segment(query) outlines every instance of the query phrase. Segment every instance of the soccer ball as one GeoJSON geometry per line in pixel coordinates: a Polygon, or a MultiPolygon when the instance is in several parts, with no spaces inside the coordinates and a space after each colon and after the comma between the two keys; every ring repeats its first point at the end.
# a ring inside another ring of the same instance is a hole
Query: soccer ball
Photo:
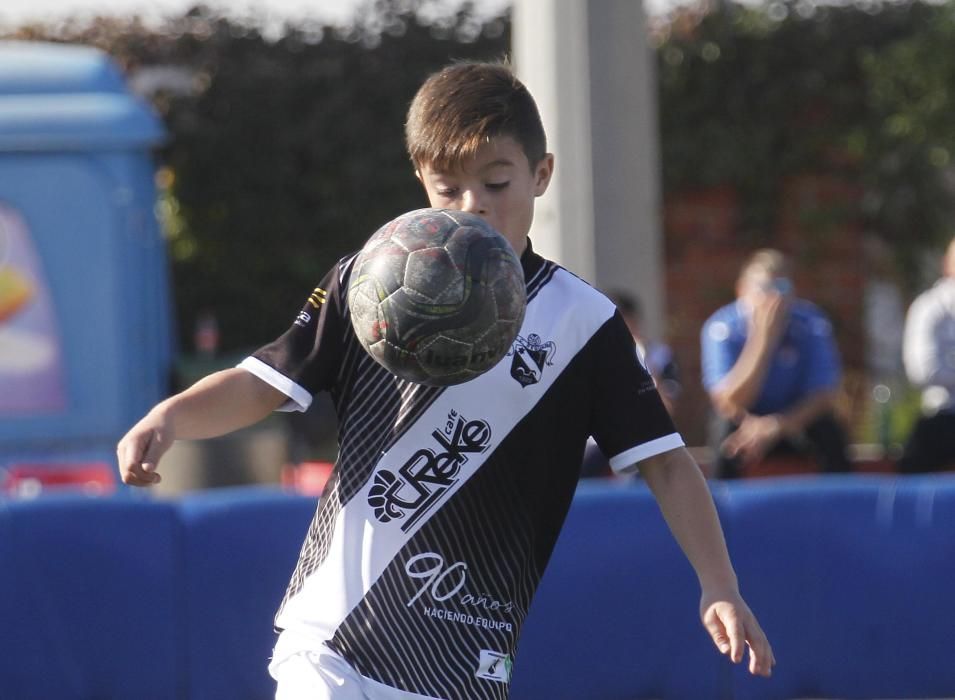
{"type": "Polygon", "coordinates": [[[481,217],[457,210],[421,209],[406,213],[381,227],[366,243],[354,264],[347,292],[352,326],[361,343],[376,361],[400,378],[427,385],[446,386],[468,381],[493,367],[509,351],[519,331],[526,309],[526,290],[521,262],[506,240],[481,217]]]}

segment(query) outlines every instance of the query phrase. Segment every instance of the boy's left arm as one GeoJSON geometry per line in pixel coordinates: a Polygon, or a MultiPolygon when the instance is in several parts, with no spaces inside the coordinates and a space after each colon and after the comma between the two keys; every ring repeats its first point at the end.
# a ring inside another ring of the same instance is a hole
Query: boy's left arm
{"type": "Polygon", "coordinates": [[[755,616],[741,597],[713,500],[701,471],[685,448],[678,448],[639,462],[640,472],[655,497],[672,533],[696,572],[702,589],[700,612],[703,623],[719,650],[736,662],[742,661],[745,644],[750,646],[749,672],[769,677],[775,661],[771,646],[755,616]]]}

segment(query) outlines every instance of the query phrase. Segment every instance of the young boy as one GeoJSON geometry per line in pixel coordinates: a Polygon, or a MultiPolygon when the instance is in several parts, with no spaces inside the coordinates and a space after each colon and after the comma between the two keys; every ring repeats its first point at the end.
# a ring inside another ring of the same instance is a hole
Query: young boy
{"type": "Polygon", "coordinates": [[[275,625],[281,631],[269,669],[278,682],[278,700],[506,698],[519,631],[570,504],[587,438],[592,434],[617,471],[638,464],[673,533],[695,569],[702,587],[701,616],[717,647],[738,663],[749,644],[751,673],[769,675],[774,662],[771,646],[739,593],[713,503],[698,467],[689,456],[646,372],[636,360],[632,337],[612,302],[573,275],[536,254],[527,238],[536,198],[545,192],[554,168],[535,103],[524,87],[503,64],[461,63],[446,68],[425,81],[410,107],[406,130],[408,151],[431,206],[477,213],[503,234],[521,257],[529,302],[522,330],[508,357],[482,376],[456,387],[432,388],[399,380],[374,362],[360,346],[350,327],[346,289],[355,255],[344,258],[328,273],[288,332],[235,367],[212,375],[156,407],[121,440],[117,454],[125,483],[144,486],[158,482],[157,461],[174,440],[213,437],[253,423],[277,408],[304,410],[316,391],[331,391],[340,421],[340,457],[313,521],[275,625]]]}

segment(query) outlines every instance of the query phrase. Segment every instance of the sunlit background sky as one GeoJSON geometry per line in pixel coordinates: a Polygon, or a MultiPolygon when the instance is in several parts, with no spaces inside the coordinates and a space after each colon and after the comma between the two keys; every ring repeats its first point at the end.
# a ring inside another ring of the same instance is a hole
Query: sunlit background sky
{"type": "MultiPolygon", "coordinates": [[[[196,4],[198,0],[0,0],[0,25],[10,27],[33,21],[58,21],[71,17],[85,17],[97,15],[130,15],[137,14],[147,20],[159,19],[165,16],[180,14],[196,4]]],[[[203,4],[215,8],[228,8],[229,15],[263,17],[270,21],[292,21],[305,18],[312,18],[334,23],[345,23],[365,0],[206,0],[203,4]]],[[[510,0],[475,0],[475,6],[483,13],[492,15],[511,4],[510,0]]],[[[661,13],[674,4],[674,0],[644,0],[650,13],[661,13]]],[[[455,6],[461,3],[452,0],[444,0],[443,5],[455,6]]]]}

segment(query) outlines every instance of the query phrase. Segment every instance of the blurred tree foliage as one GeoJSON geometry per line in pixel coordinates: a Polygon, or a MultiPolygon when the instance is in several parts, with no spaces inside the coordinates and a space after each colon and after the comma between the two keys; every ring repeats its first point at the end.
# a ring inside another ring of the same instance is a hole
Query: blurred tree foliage
{"type": "MultiPolygon", "coordinates": [[[[187,77],[188,89],[154,91],[153,101],[170,131],[170,142],[161,154],[162,208],[172,253],[180,330],[187,339],[200,313],[212,309],[219,319],[224,350],[252,347],[287,328],[297,307],[332,263],[395,214],[426,204],[404,152],[402,130],[406,106],[425,75],[456,58],[500,58],[509,52],[509,14],[482,21],[468,2],[450,11],[439,0],[374,0],[346,28],[312,24],[268,28],[262,18],[224,18],[200,6],[155,28],[131,19],[20,28],[15,37],[94,44],[108,51],[134,76],[146,67],[178,68],[187,77]]],[[[784,0],[756,6],[717,1],[657,21],[652,36],[657,49],[664,186],[667,192],[731,183],[740,193],[744,209],[740,234],[756,244],[774,227],[780,189],[789,175],[836,174],[865,187],[856,212],[832,212],[832,216],[852,216],[889,242],[912,279],[918,251],[950,235],[953,214],[951,176],[955,137],[955,3],[857,1],[855,5],[825,6],[806,0],[784,0]]]]}
{"type": "Polygon", "coordinates": [[[743,209],[741,232],[753,245],[764,241],[778,214],[778,192],[788,176],[800,174],[835,174],[863,186],[857,211],[832,211],[832,216],[853,217],[891,245],[908,283],[916,283],[919,253],[951,235],[953,219],[952,157],[955,143],[955,3],[859,1],[850,5],[828,6],[807,0],[787,0],[747,6],[717,0],[714,4],[681,11],[653,29],[658,55],[664,187],[668,191],[730,183],[738,189],[743,209]]]}
{"type": "Polygon", "coordinates": [[[342,28],[313,24],[268,30],[261,21],[221,17],[201,6],[151,29],[134,19],[100,19],[83,26],[24,27],[17,36],[93,44],[110,52],[134,77],[142,66],[183,67],[191,89],[154,92],[153,99],[171,135],[160,157],[161,209],[170,241],[180,333],[187,351],[197,318],[210,309],[218,319],[223,351],[232,352],[259,345],[287,329],[314,286],[337,259],[356,248],[383,223],[402,212],[428,205],[404,149],[403,127],[406,108],[424,77],[454,59],[501,59],[510,47],[507,16],[480,20],[469,2],[449,14],[427,0],[379,0],[366,5],[352,25],[342,28]]]}

